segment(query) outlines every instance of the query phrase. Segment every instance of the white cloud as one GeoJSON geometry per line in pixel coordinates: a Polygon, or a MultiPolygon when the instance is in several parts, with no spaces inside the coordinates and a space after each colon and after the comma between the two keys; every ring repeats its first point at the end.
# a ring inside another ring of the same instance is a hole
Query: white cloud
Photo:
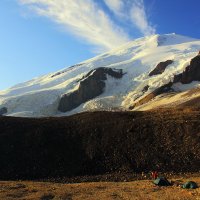
{"type": "Polygon", "coordinates": [[[117,15],[123,15],[124,4],[123,0],[104,0],[105,3],[111,11],[112,11],[117,15]]]}
{"type": "Polygon", "coordinates": [[[139,29],[142,34],[146,35],[150,35],[155,34],[156,31],[154,27],[149,23],[145,10],[145,8],[143,0],[134,0],[133,4],[132,5],[130,16],[132,23],[139,29]]]}
{"type": "Polygon", "coordinates": [[[116,15],[122,18],[123,18],[124,21],[131,21],[132,25],[136,28],[144,35],[150,35],[155,34],[156,30],[155,29],[150,23],[147,17],[147,15],[145,9],[144,1],[142,0],[104,0],[104,1],[109,9],[116,15]]]}
{"type": "Polygon", "coordinates": [[[96,52],[103,52],[112,49],[125,43],[129,41],[131,37],[123,30],[130,29],[130,22],[133,27],[137,29],[144,35],[150,35],[155,33],[156,31],[149,21],[145,9],[144,0],[104,0],[105,3],[110,10],[119,18],[116,18],[122,22],[124,21],[126,25],[129,24],[129,27],[122,28],[114,23],[109,16],[94,0],[17,0],[23,5],[27,6],[33,10],[39,15],[44,16],[61,25],[65,28],[65,30],[72,33],[83,40],[89,43],[94,45],[96,52]]]}
{"type": "Polygon", "coordinates": [[[109,17],[100,7],[95,4],[93,0],[18,0],[23,5],[28,5],[32,9],[42,16],[46,16],[55,22],[62,25],[67,28],[67,31],[69,31],[84,39],[88,42],[97,46],[99,50],[106,51],[123,44],[129,41],[129,36],[124,32],[122,28],[113,23],[109,17]]]}

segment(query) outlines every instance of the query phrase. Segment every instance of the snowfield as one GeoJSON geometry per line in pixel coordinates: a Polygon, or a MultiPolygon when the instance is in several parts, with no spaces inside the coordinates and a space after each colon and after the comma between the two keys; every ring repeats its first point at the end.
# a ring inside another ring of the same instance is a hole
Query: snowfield
{"type": "MultiPolygon", "coordinates": [[[[0,92],[0,108],[6,107],[8,111],[5,115],[11,116],[30,117],[61,116],[69,115],[84,111],[103,110],[127,110],[135,101],[135,99],[141,98],[143,94],[142,89],[148,85],[149,87],[147,94],[153,91],[163,85],[168,83],[173,79],[174,75],[181,73],[189,64],[191,59],[197,55],[200,48],[200,40],[195,39],[175,34],[168,34],[164,35],[155,35],[142,38],[136,40],[111,51],[73,66],[67,68],[54,73],[49,74],[17,85],[6,90],[0,92]],[[61,96],[73,92],[79,88],[80,80],[84,76],[90,71],[100,67],[106,67],[114,69],[122,69],[124,74],[121,79],[116,79],[110,76],[109,75],[105,81],[106,85],[103,93],[100,95],[82,104],[76,108],[68,112],[64,113],[58,111],[58,106],[61,96]],[[167,60],[173,60],[174,62],[168,66],[162,74],[153,76],[149,76],[149,74],[159,63],[167,60]]],[[[193,83],[185,85],[177,83],[173,86],[175,91],[183,92],[189,89],[199,86],[199,82],[193,82],[193,83]]]]}

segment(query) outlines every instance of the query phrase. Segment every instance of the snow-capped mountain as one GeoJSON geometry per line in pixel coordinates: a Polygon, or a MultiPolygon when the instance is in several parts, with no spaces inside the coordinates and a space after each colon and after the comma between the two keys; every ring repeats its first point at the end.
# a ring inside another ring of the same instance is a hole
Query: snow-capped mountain
{"type": "Polygon", "coordinates": [[[109,52],[57,72],[46,75],[15,86],[6,90],[0,92],[0,115],[31,117],[56,116],[70,115],[78,112],[100,110],[144,110],[158,107],[180,105],[200,96],[198,89],[200,77],[200,73],[197,68],[200,63],[198,53],[200,49],[200,40],[195,39],[175,34],[167,34],[165,35],[155,35],[142,38],[133,41],[109,52]]]}

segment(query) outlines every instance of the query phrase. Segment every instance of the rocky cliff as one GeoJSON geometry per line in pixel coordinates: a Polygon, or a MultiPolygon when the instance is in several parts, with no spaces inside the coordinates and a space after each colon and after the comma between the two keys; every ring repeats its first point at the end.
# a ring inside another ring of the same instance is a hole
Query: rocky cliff
{"type": "Polygon", "coordinates": [[[123,75],[123,71],[121,70],[117,70],[109,68],[108,68],[101,67],[96,69],[92,70],[80,80],[79,81],[79,85],[78,89],[68,94],[63,95],[60,100],[58,108],[58,110],[62,112],[66,112],[71,110],[77,107],[83,103],[98,96],[102,94],[106,85],[105,80],[107,80],[107,76],[110,76],[114,78],[120,79],[123,75]]]}

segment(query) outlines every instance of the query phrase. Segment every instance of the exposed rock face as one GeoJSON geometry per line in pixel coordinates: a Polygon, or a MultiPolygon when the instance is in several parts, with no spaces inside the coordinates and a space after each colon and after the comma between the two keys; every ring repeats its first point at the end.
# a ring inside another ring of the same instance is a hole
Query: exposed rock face
{"type": "MultiPolygon", "coordinates": [[[[200,54],[199,54],[191,60],[190,65],[186,67],[185,71],[179,74],[174,76],[173,82],[171,82],[157,89],[149,94],[145,96],[133,105],[128,108],[131,109],[147,103],[155,97],[163,93],[172,91],[171,86],[175,83],[180,82],[183,84],[188,84],[192,82],[193,81],[200,81],[200,54]]],[[[149,76],[159,74],[159,72],[164,71],[167,65],[171,64],[174,61],[169,60],[168,61],[159,63],[155,69],[149,74],[149,76]]],[[[148,90],[148,88],[145,88],[141,91],[143,92],[147,90],[146,89],[148,90]]]]}
{"type": "Polygon", "coordinates": [[[173,61],[172,60],[168,60],[164,62],[160,62],[153,71],[150,72],[149,75],[150,76],[161,74],[164,72],[167,66],[173,63],[173,61]]]}
{"type": "Polygon", "coordinates": [[[132,106],[129,108],[132,109],[139,106],[147,103],[155,97],[161,94],[168,92],[172,90],[171,87],[173,84],[174,83],[170,82],[169,83],[162,86],[158,88],[141,99],[132,106]]]}
{"type": "Polygon", "coordinates": [[[142,90],[143,93],[147,92],[149,88],[149,85],[146,85],[142,90]]]}
{"type": "Polygon", "coordinates": [[[7,113],[7,108],[5,107],[1,108],[0,109],[0,116],[1,116],[7,113]]]}
{"type": "Polygon", "coordinates": [[[200,55],[199,55],[195,57],[191,60],[190,65],[186,67],[185,71],[180,74],[176,75],[175,75],[174,79],[174,83],[179,82],[181,82],[183,84],[188,84],[192,82],[193,81],[200,81],[200,55]]]}
{"type": "Polygon", "coordinates": [[[53,78],[60,75],[65,73],[76,67],[83,65],[85,63],[81,63],[79,64],[73,65],[69,67],[65,70],[58,72],[52,75],[51,78],[53,78]]]}
{"type": "MultiPolygon", "coordinates": [[[[149,89],[149,85],[146,85],[142,90],[142,94],[134,98],[134,102],[135,101],[144,95],[148,90],[149,89]]],[[[129,110],[131,110],[135,107],[133,106],[131,106],[130,105],[129,110]]]]}
{"type": "Polygon", "coordinates": [[[71,110],[77,107],[83,103],[98,96],[103,93],[103,91],[105,87],[105,82],[103,81],[107,80],[107,75],[109,75],[115,78],[122,78],[123,74],[123,72],[121,69],[119,70],[108,68],[101,67],[90,71],[89,73],[80,80],[80,84],[78,90],[75,91],[71,93],[63,95],[59,103],[58,110],[62,112],[66,112],[71,110]]]}

